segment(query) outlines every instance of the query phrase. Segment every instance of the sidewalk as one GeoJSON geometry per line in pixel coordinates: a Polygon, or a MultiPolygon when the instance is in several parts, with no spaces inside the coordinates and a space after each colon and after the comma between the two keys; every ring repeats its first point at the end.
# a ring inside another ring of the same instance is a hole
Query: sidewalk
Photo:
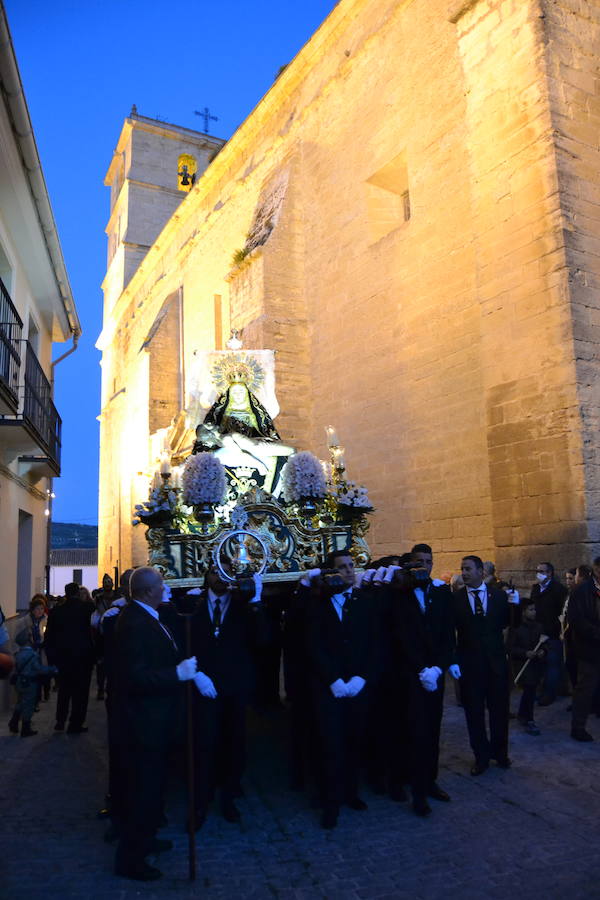
{"type": "Polygon", "coordinates": [[[55,693],[33,720],[40,735],[27,739],[11,736],[4,721],[0,732],[2,835],[1,895],[14,900],[129,900],[133,898],[280,898],[284,900],[364,900],[394,898],[445,900],[581,898],[600,897],[598,865],[600,794],[600,721],[593,717],[588,726],[599,742],[581,745],[570,739],[566,698],[538,712],[542,736],[530,737],[513,724],[510,751],[514,764],[508,772],[493,767],[478,779],[468,775],[471,761],[463,715],[449,690],[443,729],[441,785],[453,796],[450,805],[433,802],[434,814],[424,821],[412,815],[408,804],[395,804],[364,789],[368,812],[343,811],[335,831],[322,832],[305,796],[287,791],[284,712],[253,720],[246,797],[239,801],[243,824],[230,826],[213,811],[198,836],[198,879],[193,886],[187,880],[187,837],[183,830],[185,800],[182,782],[174,777],[166,805],[170,824],[160,835],[175,840],[174,850],[159,857],[164,879],[148,885],[117,878],[112,873],[114,849],[101,840],[107,824],[95,817],[105,792],[104,704],[90,699],[89,734],[76,736],[53,733],[55,693]]]}

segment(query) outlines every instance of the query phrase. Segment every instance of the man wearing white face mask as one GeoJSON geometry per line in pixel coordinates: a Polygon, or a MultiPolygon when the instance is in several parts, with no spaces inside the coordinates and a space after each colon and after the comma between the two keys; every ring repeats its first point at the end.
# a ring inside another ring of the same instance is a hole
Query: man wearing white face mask
{"type": "Polygon", "coordinates": [[[536,582],[532,587],[530,597],[536,606],[536,618],[549,638],[545,646],[547,650],[546,665],[546,672],[540,702],[540,706],[547,706],[555,701],[560,681],[563,664],[563,657],[560,619],[567,595],[567,590],[554,576],[554,566],[549,562],[544,562],[537,565],[536,582]]]}

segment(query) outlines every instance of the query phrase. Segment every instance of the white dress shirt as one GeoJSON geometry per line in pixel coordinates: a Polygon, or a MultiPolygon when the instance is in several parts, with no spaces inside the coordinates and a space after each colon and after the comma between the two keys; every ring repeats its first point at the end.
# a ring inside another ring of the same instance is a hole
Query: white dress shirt
{"type": "Polygon", "coordinates": [[[414,590],[414,594],[418,602],[422,612],[425,613],[425,593],[423,588],[417,587],[412,590],[414,590]]]}
{"type": "Polygon", "coordinates": [[[479,598],[483,606],[484,614],[487,614],[488,596],[486,583],[482,583],[478,588],[467,587],[468,597],[472,612],[475,614],[475,600],[474,591],[479,591],[479,598]]]}
{"type": "Polygon", "coordinates": [[[352,587],[348,587],[346,591],[336,594],[331,597],[332,604],[337,615],[340,621],[342,620],[343,612],[343,608],[345,604],[346,600],[350,595],[352,591],[352,587]]]}

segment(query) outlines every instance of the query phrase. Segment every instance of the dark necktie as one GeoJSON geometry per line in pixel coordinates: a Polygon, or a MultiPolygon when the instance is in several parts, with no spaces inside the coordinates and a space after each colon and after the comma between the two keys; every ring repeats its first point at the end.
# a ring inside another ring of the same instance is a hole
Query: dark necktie
{"type": "Polygon", "coordinates": [[[476,616],[484,616],[485,614],[482,602],[480,596],[480,590],[473,590],[472,593],[474,597],[474,612],[476,616]]]}
{"type": "Polygon", "coordinates": [[[219,636],[221,624],[221,607],[219,598],[216,598],[214,602],[213,609],[213,633],[215,637],[219,636]]]}
{"type": "Polygon", "coordinates": [[[345,599],[342,608],[342,618],[344,618],[347,614],[349,601],[352,593],[353,592],[349,591],[343,594],[343,595],[345,599]]]}

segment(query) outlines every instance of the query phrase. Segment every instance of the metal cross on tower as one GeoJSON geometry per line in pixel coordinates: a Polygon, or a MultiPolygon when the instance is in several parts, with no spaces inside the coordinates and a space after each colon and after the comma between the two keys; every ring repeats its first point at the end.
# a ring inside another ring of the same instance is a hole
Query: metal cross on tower
{"type": "Polygon", "coordinates": [[[194,114],[199,116],[204,119],[204,127],[205,133],[209,134],[210,121],[218,121],[218,117],[211,114],[209,108],[205,107],[203,111],[194,111],[194,114]]]}

